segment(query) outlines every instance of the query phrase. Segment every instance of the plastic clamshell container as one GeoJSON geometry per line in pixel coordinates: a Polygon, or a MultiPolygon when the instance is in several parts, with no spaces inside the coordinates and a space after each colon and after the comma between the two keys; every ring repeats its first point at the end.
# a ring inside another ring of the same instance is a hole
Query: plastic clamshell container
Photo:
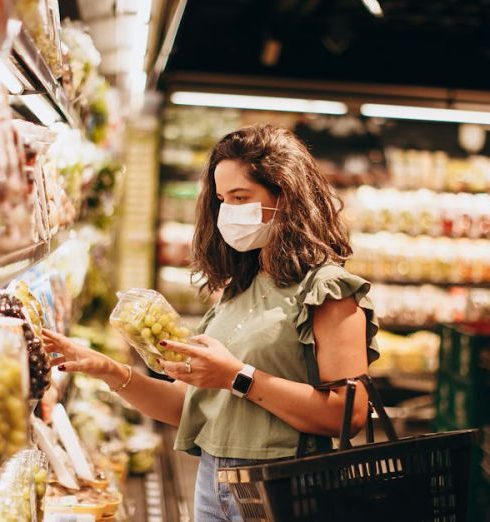
{"type": "Polygon", "coordinates": [[[124,292],[117,292],[118,302],[110,317],[110,323],[119,331],[129,344],[133,346],[148,367],[155,372],[161,374],[165,373],[157,362],[158,358],[176,362],[184,361],[184,357],[180,354],[163,348],[159,343],[168,339],[180,342],[187,342],[190,332],[183,322],[180,316],[161,294],[153,290],[133,288],[124,292]]]}

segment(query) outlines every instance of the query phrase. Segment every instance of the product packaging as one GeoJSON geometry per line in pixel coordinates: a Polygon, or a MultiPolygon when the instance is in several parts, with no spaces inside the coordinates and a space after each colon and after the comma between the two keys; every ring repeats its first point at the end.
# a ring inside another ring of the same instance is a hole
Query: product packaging
{"type": "Polygon", "coordinates": [[[27,402],[29,391],[29,374],[26,349],[22,326],[24,321],[10,317],[0,317],[0,460],[17,452],[27,443],[27,422],[28,406],[27,402]]]}
{"type": "Polygon", "coordinates": [[[134,288],[117,294],[119,300],[110,317],[110,322],[136,350],[150,369],[161,374],[165,373],[157,362],[158,358],[177,362],[185,360],[182,355],[164,348],[158,343],[168,339],[184,343],[187,342],[190,332],[174,309],[162,295],[153,290],[134,288]]]}

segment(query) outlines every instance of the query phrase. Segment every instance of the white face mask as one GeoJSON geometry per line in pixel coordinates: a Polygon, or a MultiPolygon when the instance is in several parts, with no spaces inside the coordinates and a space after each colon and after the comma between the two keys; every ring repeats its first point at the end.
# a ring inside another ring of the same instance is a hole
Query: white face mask
{"type": "Polygon", "coordinates": [[[244,252],[256,249],[262,248],[268,244],[275,215],[278,208],[262,207],[260,202],[237,205],[233,205],[221,202],[217,223],[218,228],[225,242],[234,249],[240,252],[244,252]],[[262,223],[262,209],[269,210],[274,210],[274,214],[271,220],[267,223],[262,223]]]}

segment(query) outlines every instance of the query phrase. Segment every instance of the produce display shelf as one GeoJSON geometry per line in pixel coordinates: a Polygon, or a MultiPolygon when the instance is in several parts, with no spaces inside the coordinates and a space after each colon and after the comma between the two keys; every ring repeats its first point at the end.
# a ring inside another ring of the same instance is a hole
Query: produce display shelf
{"type": "Polygon", "coordinates": [[[4,285],[19,274],[25,271],[49,255],[50,249],[50,241],[43,241],[36,244],[28,246],[0,256],[0,285],[4,285]]]}
{"type": "Polygon", "coordinates": [[[26,271],[30,268],[46,258],[52,252],[73,235],[77,228],[76,224],[69,228],[61,230],[51,238],[5,254],[0,255],[0,286],[4,286],[18,275],[26,271]]]}
{"type": "Polygon", "coordinates": [[[431,280],[416,280],[412,281],[404,280],[400,280],[388,278],[363,276],[362,274],[357,274],[364,277],[372,283],[391,285],[410,286],[417,286],[428,285],[446,288],[458,287],[471,288],[490,288],[490,282],[485,281],[479,282],[446,282],[431,280]]]}
{"type": "Polygon", "coordinates": [[[53,75],[49,67],[26,29],[22,26],[13,43],[11,55],[12,61],[18,71],[21,78],[26,76],[32,83],[33,91],[28,91],[24,94],[31,94],[35,93],[42,94],[47,94],[50,101],[53,106],[70,126],[74,128],[80,127],[81,123],[78,116],[76,115],[69,102],[62,86],[53,75]]]}

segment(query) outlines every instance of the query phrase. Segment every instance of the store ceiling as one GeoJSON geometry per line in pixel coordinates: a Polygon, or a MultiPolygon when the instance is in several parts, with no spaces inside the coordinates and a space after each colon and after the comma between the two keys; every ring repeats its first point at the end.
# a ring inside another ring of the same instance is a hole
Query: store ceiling
{"type": "Polygon", "coordinates": [[[466,89],[490,89],[490,0],[379,0],[385,16],[378,18],[369,13],[361,0],[189,0],[167,68],[159,83],[162,88],[172,73],[181,72],[213,73],[318,80],[429,86],[466,89]],[[270,39],[280,44],[269,43],[271,65],[264,65],[264,52],[270,39]]]}

